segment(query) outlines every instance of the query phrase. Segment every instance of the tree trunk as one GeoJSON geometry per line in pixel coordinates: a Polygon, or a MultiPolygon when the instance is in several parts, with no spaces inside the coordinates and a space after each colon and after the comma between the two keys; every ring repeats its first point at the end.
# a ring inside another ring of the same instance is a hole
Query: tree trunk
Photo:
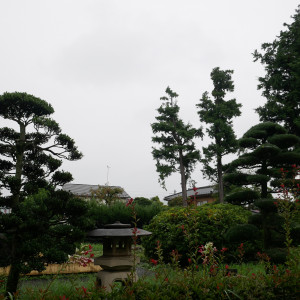
{"type": "MultiPolygon", "coordinates": [[[[20,122],[20,131],[19,140],[16,141],[16,166],[15,175],[16,183],[14,189],[12,192],[12,203],[11,207],[12,209],[12,213],[17,210],[19,204],[20,198],[20,194],[22,183],[23,161],[24,156],[25,144],[25,125],[20,122]]],[[[13,233],[12,243],[11,258],[12,262],[7,281],[6,290],[7,296],[9,291],[12,294],[16,292],[20,275],[20,271],[18,265],[14,262],[17,260],[16,253],[16,247],[18,247],[18,242],[16,238],[18,228],[15,228],[15,233],[13,233]]]]}
{"type": "MultiPolygon", "coordinates": [[[[15,263],[12,263],[11,266],[9,274],[7,279],[6,290],[6,296],[9,296],[8,292],[9,293],[13,295],[17,290],[17,288],[20,276],[20,271],[18,267],[15,263]]],[[[9,297],[8,299],[10,299],[9,297]]]]}
{"type": "Polygon", "coordinates": [[[220,203],[224,203],[224,196],[223,179],[222,161],[222,157],[220,156],[218,156],[217,159],[217,164],[218,182],[218,189],[219,199],[220,203]]]}
{"type": "MultiPolygon", "coordinates": [[[[263,182],[261,185],[261,198],[267,198],[268,195],[268,191],[267,182],[263,182]]],[[[261,171],[262,169],[262,174],[266,175],[267,173],[267,168],[266,163],[264,160],[262,163],[261,171]]]]}
{"type": "Polygon", "coordinates": [[[182,196],[183,202],[183,206],[186,207],[187,207],[187,199],[186,182],[185,169],[183,163],[183,155],[181,151],[179,151],[180,170],[181,178],[182,196]]]}

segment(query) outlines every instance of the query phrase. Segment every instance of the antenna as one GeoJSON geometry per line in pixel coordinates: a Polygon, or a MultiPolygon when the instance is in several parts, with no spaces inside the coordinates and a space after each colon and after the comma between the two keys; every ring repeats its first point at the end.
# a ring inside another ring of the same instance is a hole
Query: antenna
{"type": "Polygon", "coordinates": [[[107,164],[107,180],[106,184],[108,187],[109,183],[109,170],[110,168],[107,164]]]}

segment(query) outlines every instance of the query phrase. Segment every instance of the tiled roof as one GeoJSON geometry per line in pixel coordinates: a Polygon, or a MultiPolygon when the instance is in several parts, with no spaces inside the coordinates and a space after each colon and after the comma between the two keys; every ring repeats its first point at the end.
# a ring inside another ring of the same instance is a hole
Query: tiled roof
{"type": "MultiPolygon", "coordinates": [[[[99,186],[99,185],[80,184],[73,184],[69,183],[62,186],[62,188],[63,190],[68,191],[75,195],[80,196],[87,196],[87,197],[91,196],[91,190],[97,190],[99,186]]],[[[125,191],[120,195],[121,200],[122,199],[126,199],[131,198],[125,191]]],[[[122,187],[116,186],[111,186],[109,187],[116,188],[120,188],[122,187]]]]}
{"type": "MultiPolygon", "coordinates": [[[[201,187],[197,188],[196,193],[197,191],[197,196],[207,196],[212,195],[212,194],[214,191],[214,186],[204,186],[206,187],[201,187]]],[[[164,197],[164,200],[167,201],[168,201],[179,196],[182,196],[182,193],[180,192],[175,194],[174,194],[164,197]]],[[[187,197],[193,196],[195,193],[193,189],[188,189],[187,192],[187,197]]]]}

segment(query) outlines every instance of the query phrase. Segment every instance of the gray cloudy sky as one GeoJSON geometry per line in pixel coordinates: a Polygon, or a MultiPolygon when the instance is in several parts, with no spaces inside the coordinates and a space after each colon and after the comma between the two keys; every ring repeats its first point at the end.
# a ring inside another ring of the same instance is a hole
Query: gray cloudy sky
{"type": "MultiPolygon", "coordinates": [[[[64,132],[73,138],[84,155],[82,160],[75,162],[65,162],[64,169],[73,173],[74,183],[105,184],[107,180],[107,164],[109,167],[109,184],[122,186],[133,197],[141,196],[150,197],[158,195],[161,199],[175,190],[180,192],[180,177],[176,174],[166,181],[167,192],[160,187],[151,152],[151,123],[155,122],[156,110],[160,105],[160,99],[168,85],[179,94],[178,102],[181,108],[181,117],[195,126],[200,126],[195,107],[204,91],[211,91],[210,71],[215,67],[234,70],[235,92],[230,95],[243,105],[242,115],[233,122],[238,137],[259,120],[253,110],[265,101],[257,90],[257,77],[263,74],[263,68],[258,62],[254,63],[251,53],[265,42],[272,42],[283,28],[283,22],[290,23],[299,2],[295,0],[253,0],[249,1],[233,0],[188,0],[184,1],[172,0],[80,0],[1,0],[0,5],[0,93],[17,91],[30,93],[51,103],[55,110],[54,119],[59,122],[64,132]]],[[[192,176],[199,186],[209,184],[202,176],[200,164],[192,176]]],[[[199,148],[208,143],[206,139],[197,141],[199,148]]],[[[0,127],[5,123],[0,119],[0,127]]]]}

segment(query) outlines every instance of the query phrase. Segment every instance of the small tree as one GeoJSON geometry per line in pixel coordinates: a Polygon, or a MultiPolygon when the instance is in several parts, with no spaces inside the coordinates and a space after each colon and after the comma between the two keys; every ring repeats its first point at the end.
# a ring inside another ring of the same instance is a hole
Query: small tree
{"type": "Polygon", "coordinates": [[[234,191],[225,197],[225,201],[238,205],[249,205],[253,203],[260,209],[261,213],[250,218],[249,221],[263,228],[264,236],[264,246],[267,250],[272,244],[272,231],[274,234],[274,229],[280,230],[280,224],[281,220],[278,216],[277,211],[272,194],[277,192],[281,177],[280,168],[289,168],[294,164],[300,164],[300,153],[295,151],[295,146],[299,143],[300,139],[295,135],[287,133],[286,129],[279,125],[271,122],[265,122],[251,127],[243,136],[239,141],[240,151],[240,156],[228,165],[228,169],[231,173],[224,175],[224,182],[232,184],[243,188],[234,191]]]}
{"type": "Polygon", "coordinates": [[[181,176],[181,185],[182,189],[183,205],[187,207],[187,200],[186,183],[188,178],[193,170],[196,163],[200,158],[200,154],[198,150],[196,150],[193,140],[196,137],[202,137],[202,130],[193,128],[190,124],[186,124],[180,119],[178,114],[180,109],[177,103],[176,98],[179,96],[168,87],[166,91],[167,96],[161,98],[163,103],[158,110],[159,114],[156,118],[157,122],[152,124],[151,124],[153,133],[157,135],[151,139],[153,142],[160,145],[160,148],[153,148],[152,154],[154,159],[156,160],[156,168],[159,175],[159,181],[164,188],[165,186],[165,179],[173,173],[179,171],[181,176]]]}
{"type": "Polygon", "coordinates": [[[214,86],[212,93],[214,100],[211,100],[207,91],[203,94],[199,104],[196,105],[199,109],[198,113],[201,121],[211,125],[207,129],[208,136],[214,140],[208,147],[203,147],[203,151],[204,157],[201,161],[204,166],[203,174],[210,179],[218,183],[218,190],[220,203],[223,203],[224,193],[222,175],[223,177],[223,164],[222,159],[226,154],[237,152],[237,141],[232,126],[232,119],[240,115],[241,114],[240,110],[241,104],[237,104],[235,98],[227,101],[224,99],[226,92],[234,92],[234,86],[231,78],[232,70],[227,70],[223,71],[215,67],[211,73],[211,78],[213,82],[214,86]]]}
{"type": "Polygon", "coordinates": [[[0,96],[0,116],[17,124],[18,130],[6,127],[0,128],[0,190],[7,189],[10,195],[0,197],[0,207],[7,207],[12,212],[5,214],[0,212],[0,231],[3,235],[9,255],[4,256],[0,253],[0,262],[1,266],[11,265],[6,288],[6,292],[14,293],[16,291],[20,274],[25,274],[32,270],[44,270],[46,262],[55,262],[59,263],[67,260],[68,255],[75,251],[75,242],[83,237],[85,228],[89,225],[84,216],[87,211],[85,202],[74,198],[68,193],[56,188],[72,180],[72,174],[59,170],[62,163],[61,159],[74,160],[80,159],[82,155],[77,149],[73,140],[68,136],[62,133],[58,123],[48,117],[54,112],[51,105],[45,101],[31,95],[15,92],[17,93],[5,93],[0,96]]]}
{"type": "Polygon", "coordinates": [[[110,205],[114,203],[115,201],[120,200],[121,195],[124,191],[121,187],[111,186],[106,185],[102,186],[99,185],[97,190],[91,190],[91,193],[92,197],[96,198],[97,200],[104,201],[106,205],[110,205]]]}
{"type": "Polygon", "coordinates": [[[279,36],[271,43],[266,43],[262,44],[262,53],[255,50],[254,55],[255,61],[260,61],[265,67],[266,75],[263,77],[259,77],[259,83],[258,88],[262,90],[262,94],[267,98],[267,103],[257,109],[261,121],[270,121],[283,124],[288,129],[290,133],[300,135],[300,108],[299,104],[300,94],[300,22],[300,7],[299,5],[293,18],[293,22],[289,25],[284,23],[286,30],[280,32],[279,36]]]}

